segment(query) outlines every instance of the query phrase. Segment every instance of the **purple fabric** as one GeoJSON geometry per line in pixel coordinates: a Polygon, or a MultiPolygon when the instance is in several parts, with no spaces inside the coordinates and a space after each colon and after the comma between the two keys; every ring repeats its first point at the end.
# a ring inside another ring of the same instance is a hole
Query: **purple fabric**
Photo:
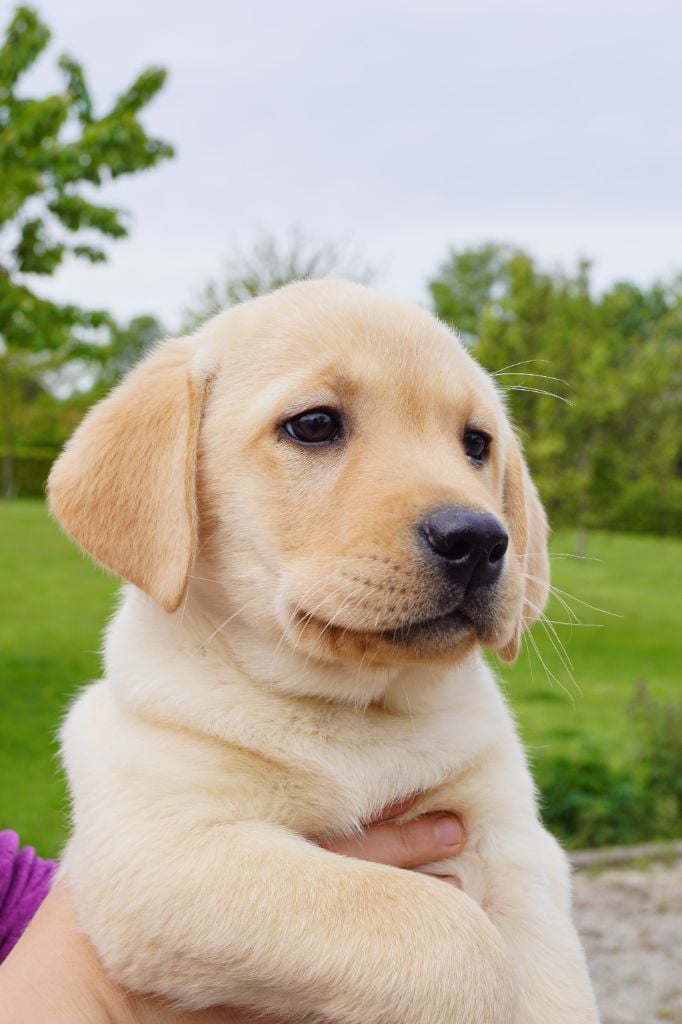
{"type": "Polygon", "coordinates": [[[40,859],[31,847],[19,848],[19,838],[14,831],[0,831],[0,963],[4,960],[21,936],[49,890],[56,867],[56,863],[40,859]]]}

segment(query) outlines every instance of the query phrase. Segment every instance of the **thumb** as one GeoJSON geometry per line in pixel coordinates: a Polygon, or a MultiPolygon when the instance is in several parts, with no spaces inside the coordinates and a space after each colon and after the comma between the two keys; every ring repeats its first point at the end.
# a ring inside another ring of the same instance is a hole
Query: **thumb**
{"type": "Polygon", "coordinates": [[[320,845],[332,852],[372,862],[390,865],[401,868],[413,868],[455,856],[462,850],[466,838],[461,824],[455,816],[437,813],[428,815],[403,823],[388,821],[369,826],[360,834],[350,837],[334,838],[321,841],[320,845]]]}

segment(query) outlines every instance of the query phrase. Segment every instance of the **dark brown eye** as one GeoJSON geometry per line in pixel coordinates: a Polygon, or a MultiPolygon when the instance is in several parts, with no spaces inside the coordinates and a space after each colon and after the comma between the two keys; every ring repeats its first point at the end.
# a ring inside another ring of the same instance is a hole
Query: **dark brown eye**
{"type": "Polygon", "coordinates": [[[333,410],[321,408],[308,411],[285,421],[283,427],[286,433],[299,443],[309,445],[319,445],[328,444],[338,439],[342,433],[342,425],[340,416],[333,410]]]}
{"type": "Polygon", "coordinates": [[[464,449],[468,457],[474,464],[481,465],[484,461],[488,451],[491,440],[489,436],[479,431],[473,430],[469,430],[464,433],[463,440],[464,449]]]}

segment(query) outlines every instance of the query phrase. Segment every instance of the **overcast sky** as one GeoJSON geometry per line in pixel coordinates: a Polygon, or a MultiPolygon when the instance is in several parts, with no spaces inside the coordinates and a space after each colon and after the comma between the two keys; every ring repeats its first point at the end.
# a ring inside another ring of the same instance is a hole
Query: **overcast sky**
{"type": "MultiPolygon", "coordinates": [[[[163,64],[171,72],[166,88],[145,114],[147,128],[177,146],[177,158],[157,169],[109,186],[100,198],[126,207],[132,215],[131,240],[112,244],[110,262],[97,268],[73,263],[39,288],[84,305],[106,305],[122,315],[154,311],[171,327],[202,282],[217,274],[234,245],[246,245],[260,227],[282,234],[296,224],[315,237],[345,240],[380,270],[380,287],[414,300],[424,299],[424,283],[450,247],[500,239],[523,245],[549,265],[592,256],[599,285],[622,276],[645,282],[682,266],[682,3],[678,0],[526,0],[438,0],[375,2],[184,0],[124,0],[103,4],[87,0],[43,0],[37,7],[54,32],[53,44],[25,85],[35,92],[56,86],[55,60],[64,49],[83,61],[100,110],[147,64],[163,64]]],[[[11,6],[2,2],[5,22],[11,6]]]]}

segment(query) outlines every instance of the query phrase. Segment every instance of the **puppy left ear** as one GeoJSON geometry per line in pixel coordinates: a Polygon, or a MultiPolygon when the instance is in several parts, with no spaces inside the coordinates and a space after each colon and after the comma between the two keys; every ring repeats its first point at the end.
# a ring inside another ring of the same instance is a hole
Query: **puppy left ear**
{"type": "Polygon", "coordinates": [[[89,412],[52,468],[48,483],[48,498],[53,515],[83,549],[106,568],[142,589],[169,613],[177,609],[183,597],[197,542],[197,518],[195,488],[197,443],[206,382],[191,372],[192,341],[181,340],[162,343],[123,380],[115,390],[89,412]]]}
{"type": "Polygon", "coordinates": [[[523,458],[520,446],[513,433],[510,437],[504,483],[504,501],[506,517],[519,570],[522,575],[522,601],[512,637],[497,651],[502,660],[509,662],[514,661],[519,652],[523,630],[530,627],[540,616],[548,599],[550,575],[548,549],[548,527],[544,510],[523,458]]]}

